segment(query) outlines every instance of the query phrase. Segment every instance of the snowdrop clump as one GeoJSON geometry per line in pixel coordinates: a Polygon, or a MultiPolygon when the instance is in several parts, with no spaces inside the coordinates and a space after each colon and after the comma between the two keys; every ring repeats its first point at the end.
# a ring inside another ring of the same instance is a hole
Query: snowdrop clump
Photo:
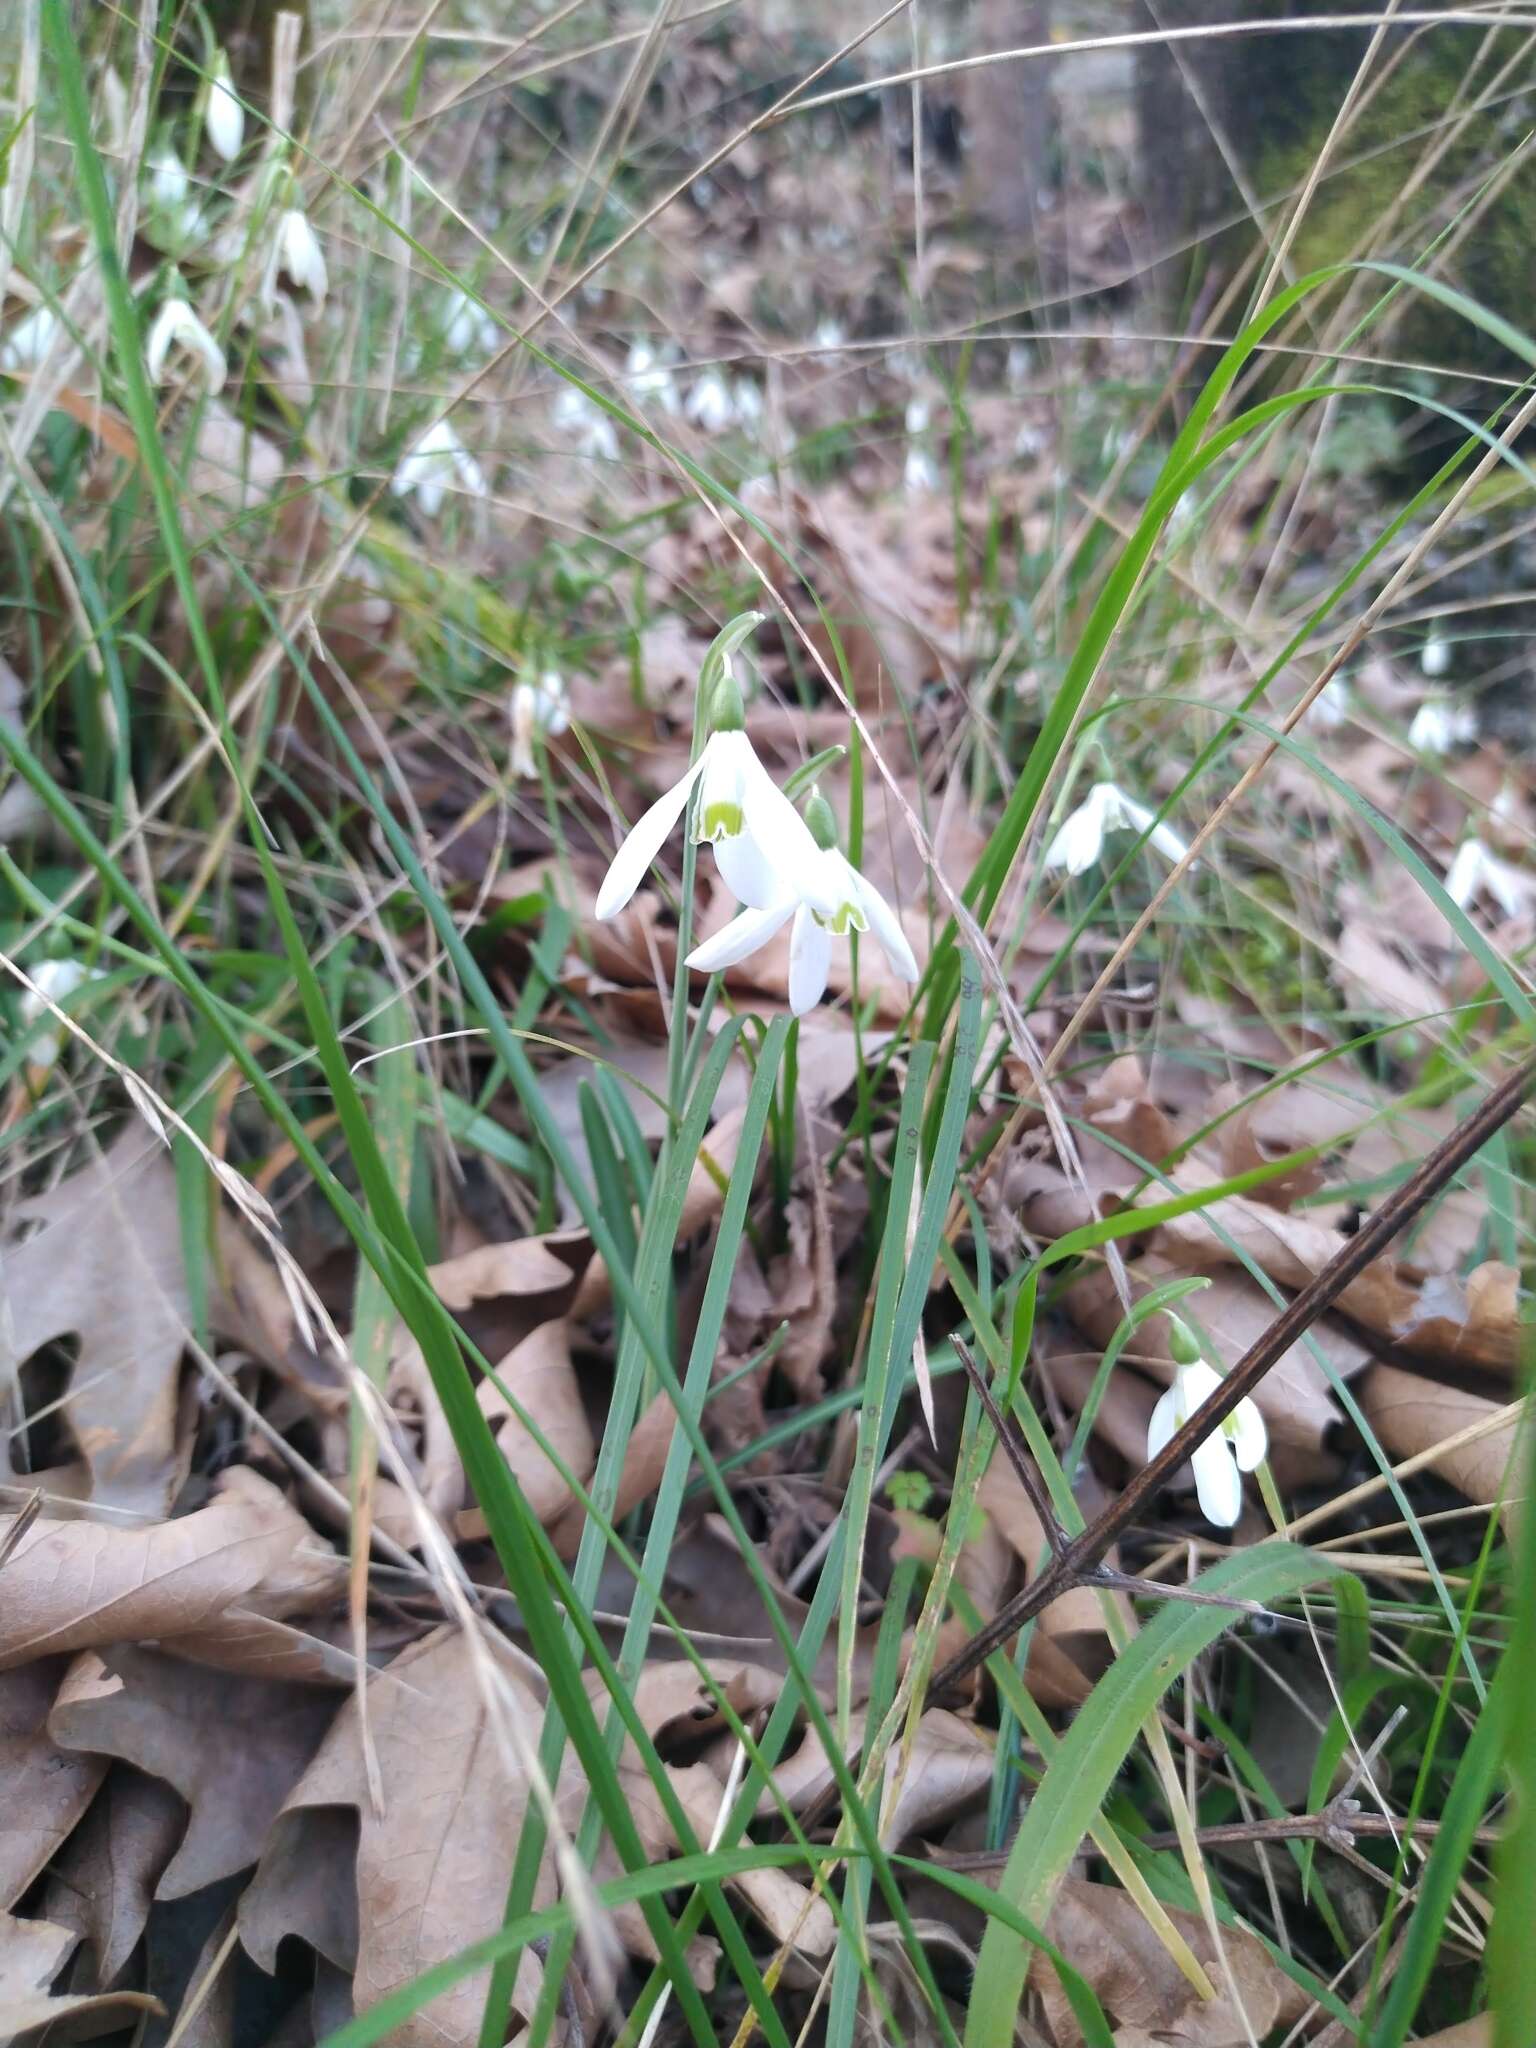
{"type": "MultiPolygon", "coordinates": [[[[1245,1396],[1230,1415],[1193,1452],[1192,1461],[1198,1501],[1205,1518],[1218,1527],[1233,1527],[1240,1517],[1242,1504],[1241,1474],[1256,1470],[1267,1455],[1267,1431],[1256,1405],[1245,1396]]],[[[1222,1384],[1221,1376],[1203,1359],[1196,1336],[1182,1320],[1169,1313],[1169,1350],[1175,1366],[1174,1380],[1155,1405],[1148,1429],[1148,1460],[1154,1458],[1222,1384]]]]}
{"type": "Polygon", "coordinates": [[[396,495],[405,498],[416,497],[426,518],[437,518],[450,491],[456,488],[469,496],[484,499],[490,492],[482,467],[467,450],[446,418],[439,418],[428,427],[398,464],[390,486],[396,495]]]}
{"type": "Polygon", "coordinates": [[[595,915],[605,921],[617,916],[638,889],[650,865],[693,799],[692,838],[710,847],[722,879],[744,909],[724,930],[689,953],[686,965],[710,974],[743,960],[791,923],[789,994],[791,1010],[798,1017],[816,1006],[826,990],[833,942],[854,932],[873,932],[896,976],[910,982],[919,978],[916,960],[894,912],[877,889],[856,870],[837,846],[836,823],[829,805],[814,791],[803,816],[762,765],[745,731],[742,700],[731,656],[762,617],[748,612],[721,633],[705,663],[703,745],[690,768],[637,819],[618,849],[595,899],[595,915]]]}
{"type": "Polygon", "coordinates": [[[1155,813],[1127,796],[1114,784],[1103,782],[1094,785],[1085,801],[1069,815],[1052,840],[1046,852],[1044,864],[1047,872],[1061,870],[1074,877],[1083,874],[1100,859],[1106,835],[1119,830],[1150,831],[1149,843],[1176,865],[1188,854],[1188,845],[1167,822],[1155,822],[1155,813]]]}

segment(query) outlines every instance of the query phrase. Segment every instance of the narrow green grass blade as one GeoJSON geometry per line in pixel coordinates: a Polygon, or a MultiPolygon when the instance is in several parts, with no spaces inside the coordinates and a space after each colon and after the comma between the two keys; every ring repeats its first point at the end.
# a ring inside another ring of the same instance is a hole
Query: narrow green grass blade
{"type": "MultiPolygon", "coordinates": [[[[1099,1682],[1061,1742],[1030,1803],[999,1882],[999,1892],[1032,1921],[1044,1921],[1060,1879],[1093,1823],[1145,1720],[1183,1670],[1233,1623],[1230,1609],[1172,1602],[1136,1637],[1099,1682]]],[[[987,2048],[1011,2038],[1028,1968],[1028,1941],[993,1922],[982,1939],[965,2036],[966,2048],[987,2048]]],[[[1339,1574],[1339,1568],[1324,1557],[1290,1545],[1269,1542],[1228,1558],[1193,1582],[1198,1589],[1241,1599],[1272,1601],[1339,1574]]]]}

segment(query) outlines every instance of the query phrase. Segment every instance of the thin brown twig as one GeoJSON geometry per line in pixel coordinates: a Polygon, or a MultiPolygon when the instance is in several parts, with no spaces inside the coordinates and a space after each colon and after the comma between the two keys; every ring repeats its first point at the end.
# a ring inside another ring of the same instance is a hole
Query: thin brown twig
{"type": "Polygon", "coordinates": [[[1005,1452],[1039,1522],[1052,1553],[1059,1558],[1069,1548],[1069,1539],[1055,1512],[1041,1477],[1014,1425],[999,1407],[968,1345],[956,1335],[951,1341],[1001,1446],[1005,1452]]]}
{"type": "Polygon", "coordinates": [[[958,1683],[1048,1604],[1079,1583],[1191,1454],[1229,1415],[1359,1274],[1378,1258],[1441,1189],[1517,1112],[1536,1086],[1536,1056],[1532,1054],[1490,1091],[1482,1103],[1461,1121],[1276,1318],[1212,1394],[1105,1511],[932,1677],[929,1690],[936,1695],[958,1683]]]}

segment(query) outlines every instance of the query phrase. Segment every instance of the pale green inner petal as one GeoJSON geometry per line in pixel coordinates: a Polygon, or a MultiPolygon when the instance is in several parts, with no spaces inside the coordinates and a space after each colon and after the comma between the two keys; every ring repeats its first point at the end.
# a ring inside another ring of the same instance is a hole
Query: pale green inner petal
{"type": "Polygon", "coordinates": [[[714,801],[703,807],[694,835],[697,843],[717,844],[722,839],[739,835],[744,828],[744,816],[741,804],[727,801],[714,801]]]}
{"type": "Polygon", "coordinates": [[[868,922],[860,906],[853,902],[846,900],[839,903],[831,917],[825,917],[811,906],[811,913],[816,922],[835,936],[846,936],[850,930],[862,933],[868,931],[868,922]]]}

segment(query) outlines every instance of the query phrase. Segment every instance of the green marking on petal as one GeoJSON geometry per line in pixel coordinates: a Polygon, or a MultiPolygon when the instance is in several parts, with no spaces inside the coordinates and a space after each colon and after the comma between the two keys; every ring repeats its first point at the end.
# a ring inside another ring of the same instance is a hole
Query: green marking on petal
{"type": "Polygon", "coordinates": [[[713,802],[703,809],[695,834],[696,843],[718,844],[721,839],[738,836],[744,828],[744,817],[741,805],[727,802],[713,802]]]}
{"type": "Polygon", "coordinates": [[[846,900],[839,904],[831,919],[824,917],[812,908],[812,915],[816,923],[834,935],[840,937],[846,936],[850,930],[864,932],[868,930],[867,920],[857,904],[846,900]]]}

